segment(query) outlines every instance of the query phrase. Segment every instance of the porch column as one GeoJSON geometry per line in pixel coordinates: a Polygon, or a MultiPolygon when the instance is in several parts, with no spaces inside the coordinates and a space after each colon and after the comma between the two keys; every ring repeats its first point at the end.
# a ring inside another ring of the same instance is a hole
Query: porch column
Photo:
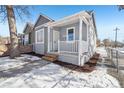
{"type": "Polygon", "coordinates": [[[50,27],[48,27],[48,48],[47,52],[50,52],[50,27]]]}
{"type": "Polygon", "coordinates": [[[82,18],[80,16],[79,19],[80,20],[79,23],[79,40],[78,53],[79,57],[78,55],[79,59],[79,65],[81,65],[81,59],[80,59],[82,51],[82,18]]]}

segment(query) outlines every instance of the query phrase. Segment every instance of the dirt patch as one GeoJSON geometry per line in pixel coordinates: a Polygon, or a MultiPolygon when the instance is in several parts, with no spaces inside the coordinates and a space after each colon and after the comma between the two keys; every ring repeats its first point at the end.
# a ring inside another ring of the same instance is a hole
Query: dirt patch
{"type": "Polygon", "coordinates": [[[77,66],[69,63],[58,61],[56,61],[52,62],[57,64],[65,67],[79,72],[89,72],[89,73],[95,70],[98,59],[99,61],[99,57],[100,55],[96,53],[95,53],[91,59],[90,57],[90,60],[83,65],[85,66],[77,66]],[[75,69],[74,70],[74,68],[75,68],[75,69]]]}

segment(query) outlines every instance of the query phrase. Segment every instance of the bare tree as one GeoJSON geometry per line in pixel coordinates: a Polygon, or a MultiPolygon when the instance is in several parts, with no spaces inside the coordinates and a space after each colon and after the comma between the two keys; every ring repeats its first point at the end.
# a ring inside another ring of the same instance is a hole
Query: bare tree
{"type": "Polygon", "coordinates": [[[108,39],[104,39],[103,42],[105,46],[105,47],[109,47],[111,44],[110,40],[108,39]]]}
{"type": "Polygon", "coordinates": [[[119,9],[118,7],[119,11],[123,9],[124,9],[124,5],[118,5],[119,9]]]}
{"type": "Polygon", "coordinates": [[[21,55],[20,54],[18,47],[18,43],[17,30],[16,23],[16,19],[19,18],[22,20],[23,20],[24,16],[23,18],[24,15],[29,16],[30,14],[29,9],[28,11],[28,6],[18,6],[6,5],[4,6],[0,6],[0,13],[1,17],[0,15],[1,19],[1,22],[5,22],[7,18],[8,20],[9,29],[10,35],[11,44],[10,47],[10,58],[14,58],[21,55]],[[15,16],[16,14],[16,18],[15,16]]]}
{"type": "Polygon", "coordinates": [[[96,41],[97,45],[97,47],[99,47],[101,42],[100,39],[97,39],[97,43],[96,41]]]}

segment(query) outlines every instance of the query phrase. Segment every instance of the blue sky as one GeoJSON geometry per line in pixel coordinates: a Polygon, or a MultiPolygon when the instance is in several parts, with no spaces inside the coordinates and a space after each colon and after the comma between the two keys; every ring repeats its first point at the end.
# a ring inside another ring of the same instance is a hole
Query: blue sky
{"type": "MultiPolygon", "coordinates": [[[[115,5],[116,6],[108,5],[110,6],[105,5],[105,6],[98,5],[94,6],[88,5],[90,6],[86,5],[75,5],[71,6],[70,5],[66,6],[68,5],[59,6],[61,5],[55,6],[56,5],[50,6],[51,5],[45,6],[41,5],[43,6],[33,6],[33,8],[34,9],[30,10],[32,15],[31,14],[31,18],[24,20],[26,21],[20,22],[22,21],[17,21],[17,29],[18,33],[22,33],[23,30],[26,23],[26,22],[30,22],[35,23],[35,22],[37,19],[39,14],[43,14],[42,13],[46,15],[55,20],[57,20],[66,16],[71,15],[78,12],[85,10],[94,10],[95,12],[96,23],[98,35],[98,38],[102,40],[106,38],[110,38],[110,39],[114,40],[115,31],[114,33],[113,29],[117,27],[121,30],[119,31],[118,32],[118,40],[120,41],[124,40],[124,10],[120,11],[118,11],[118,7],[115,5]]],[[[4,36],[8,36],[9,34],[8,26],[7,22],[3,24],[1,22],[0,27],[0,35],[4,36]]]]}

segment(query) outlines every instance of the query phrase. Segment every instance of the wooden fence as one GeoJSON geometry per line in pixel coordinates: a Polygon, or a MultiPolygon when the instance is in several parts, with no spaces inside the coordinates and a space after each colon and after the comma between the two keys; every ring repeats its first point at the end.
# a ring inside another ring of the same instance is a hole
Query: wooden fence
{"type": "MultiPolygon", "coordinates": [[[[5,44],[7,45],[0,45],[0,57],[7,56],[10,54],[10,44],[5,44]]],[[[32,45],[20,45],[19,48],[20,53],[28,53],[32,52],[33,48],[32,50],[32,45]]]]}

